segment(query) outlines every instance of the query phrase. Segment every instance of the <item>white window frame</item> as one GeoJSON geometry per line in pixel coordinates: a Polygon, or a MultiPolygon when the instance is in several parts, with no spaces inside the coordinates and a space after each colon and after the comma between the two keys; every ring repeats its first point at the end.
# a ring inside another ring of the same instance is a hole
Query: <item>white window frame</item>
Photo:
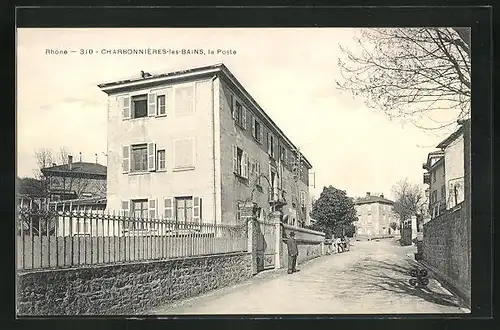
{"type": "Polygon", "coordinates": [[[166,171],[166,150],[164,149],[157,149],[156,152],[157,171],[166,171]],[[162,163],[160,159],[160,153],[163,152],[163,166],[161,166],[162,163]]]}
{"type": "Polygon", "coordinates": [[[162,117],[167,115],[167,94],[166,92],[164,93],[160,93],[156,95],[156,117],[162,117]],[[161,113],[161,105],[159,101],[162,96],[164,100],[163,107],[163,113],[161,113]]]}
{"type": "Polygon", "coordinates": [[[133,148],[134,146],[145,145],[146,153],[147,156],[148,154],[148,144],[147,142],[143,142],[141,143],[136,143],[129,145],[130,151],[130,166],[129,173],[134,174],[142,173],[146,173],[149,172],[148,169],[148,161],[146,161],[146,168],[142,170],[136,170],[132,169],[133,164],[132,155],[133,148]]]}

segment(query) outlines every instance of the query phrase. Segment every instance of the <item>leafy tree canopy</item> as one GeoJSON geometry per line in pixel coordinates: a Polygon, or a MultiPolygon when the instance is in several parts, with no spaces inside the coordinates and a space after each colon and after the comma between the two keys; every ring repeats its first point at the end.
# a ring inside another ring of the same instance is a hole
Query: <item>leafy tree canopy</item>
{"type": "Polygon", "coordinates": [[[353,223],[357,218],[353,199],[347,196],[345,191],[330,186],[324,188],[319,198],[314,202],[312,210],[312,216],[316,221],[312,228],[326,233],[327,237],[339,237],[343,235],[343,230],[348,235],[353,233],[354,228],[353,223]]]}

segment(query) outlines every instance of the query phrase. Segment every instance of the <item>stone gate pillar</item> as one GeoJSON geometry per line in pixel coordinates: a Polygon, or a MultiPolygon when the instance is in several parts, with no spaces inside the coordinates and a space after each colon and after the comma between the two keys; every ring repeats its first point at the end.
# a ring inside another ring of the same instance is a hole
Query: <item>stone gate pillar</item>
{"type": "Polygon", "coordinates": [[[275,228],[275,269],[280,269],[282,265],[281,266],[282,244],[282,214],[280,211],[276,211],[271,214],[271,219],[274,224],[275,228]]]}
{"type": "Polygon", "coordinates": [[[240,218],[242,222],[247,224],[247,250],[251,255],[251,264],[252,274],[257,274],[257,248],[256,244],[257,240],[256,234],[256,230],[255,226],[258,225],[255,220],[256,220],[255,211],[256,207],[255,203],[251,202],[247,202],[247,203],[240,205],[240,218]]]}

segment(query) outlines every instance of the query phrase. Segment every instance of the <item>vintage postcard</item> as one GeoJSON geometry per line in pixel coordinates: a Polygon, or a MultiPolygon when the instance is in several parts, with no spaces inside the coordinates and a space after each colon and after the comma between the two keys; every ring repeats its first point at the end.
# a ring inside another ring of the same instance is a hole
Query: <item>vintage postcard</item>
{"type": "Polygon", "coordinates": [[[280,314],[443,314],[470,313],[471,281],[471,178],[470,165],[471,29],[466,27],[354,28],[17,28],[16,59],[17,225],[17,316],[280,314]]]}

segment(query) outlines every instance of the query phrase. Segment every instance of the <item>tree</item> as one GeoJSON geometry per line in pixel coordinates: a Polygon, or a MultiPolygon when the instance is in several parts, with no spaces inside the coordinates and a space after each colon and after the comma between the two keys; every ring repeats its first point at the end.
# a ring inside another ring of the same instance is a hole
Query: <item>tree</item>
{"type": "Polygon", "coordinates": [[[43,178],[43,175],[40,170],[51,166],[53,162],[54,158],[53,154],[51,150],[46,148],[42,148],[40,149],[36,149],[34,152],[34,156],[37,162],[37,168],[35,171],[35,177],[39,179],[43,178]]]}
{"type": "Polygon", "coordinates": [[[397,228],[398,227],[396,222],[391,222],[390,227],[391,229],[395,231],[397,228]]]}
{"type": "Polygon", "coordinates": [[[312,217],[317,221],[311,228],[325,232],[328,238],[334,236],[339,237],[345,234],[352,234],[353,228],[354,228],[353,223],[357,218],[353,199],[347,196],[345,191],[337,189],[332,186],[324,187],[320,197],[314,202],[312,210],[312,217]]]}
{"type": "Polygon", "coordinates": [[[470,28],[384,28],[362,30],[361,35],[355,39],[360,51],[353,51],[341,46],[340,47],[345,57],[338,60],[342,78],[337,84],[341,89],[363,97],[367,106],[381,110],[391,118],[399,118],[409,121],[417,127],[428,130],[445,128],[455,124],[457,120],[466,119],[470,114],[470,101],[471,91],[470,28]]]}
{"type": "Polygon", "coordinates": [[[399,216],[400,222],[400,230],[402,226],[404,221],[414,216],[422,214],[422,210],[425,205],[425,198],[420,188],[417,184],[413,184],[408,181],[408,178],[398,182],[394,185],[392,189],[395,200],[393,206],[393,211],[399,216]]]}

